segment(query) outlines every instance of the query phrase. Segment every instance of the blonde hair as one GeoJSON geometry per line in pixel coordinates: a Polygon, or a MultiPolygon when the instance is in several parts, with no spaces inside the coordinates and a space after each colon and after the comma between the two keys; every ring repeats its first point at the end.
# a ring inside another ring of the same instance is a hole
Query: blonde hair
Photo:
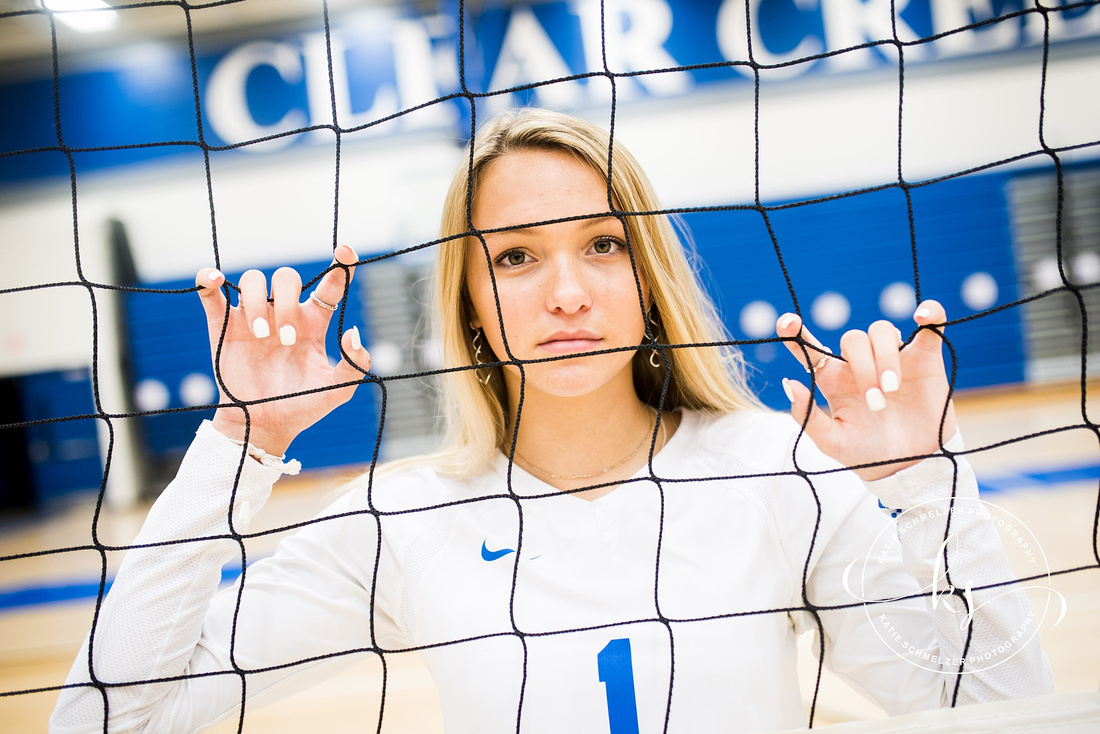
{"type": "MultiPolygon", "coordinates": [[[[565,151],[596,170],[606,181],[609,159],[611,163],[611,192],[616,211],[621,214],[640,274],[647,284],[661,344],[711,344],[729,339],[710,298],[699,284],[685,249],[666,214],[647,214],[661,209],[650,182],[632,155],[604,130],[583,120],[547,110],[527,109],[500,114],[478,132],[466,151],[465,164],[456,171],[444,203],[434,291],[436,327],[447,368],[443,389],[445,440],[441,450],[417,459],[450,476],[474,476],[487,471],[497,452],[509,446],[507,400],[501,368],[461,369],[477,364],[470,325],[473,315],[465,278],[473,195],[492,163],[512,151],[533,150],[565,151]],[[477,374],[495,373],[486,386],[478,382],[477,374]]],[[[746,383],[744,363],[738,350],[727,346],[667,349],[664,353],[670,373],[663,409],[683,407],[721,414],[736,410],[763,408],[746,383]]],[[[655,369],[650,365],[651,349],[640,348],[633,358],[635,386],[641,399],[657,408],[664,381],[664,367],[655,369]]],[[[483,343],[482,363],[498,359],[483,343]]]]}

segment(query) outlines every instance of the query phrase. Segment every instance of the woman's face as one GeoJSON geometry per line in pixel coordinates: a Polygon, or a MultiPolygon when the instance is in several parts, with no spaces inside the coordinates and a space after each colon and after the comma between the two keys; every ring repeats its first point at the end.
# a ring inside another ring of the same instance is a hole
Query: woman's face
{"type": "MultiPolygon", "coordinates": [[[[640,344],[645,331],[639,291],[620,220],[611,215],[484,234],[511,355],[521,359],[538,359],[640,344]]],[[[489,165],[473,200],[473,225],[481,230],[608,212],[607,189],[604,178],[570,154],[558,151],[526,150],[506,154],[489,165]]],[[[632,385],[631,350],[589,357],[526,365],[526,391],[535,390],[562,397],[585,395],[609,384],[632,385]]],[[[507,359],[485,252],[476,238],[468,246],[465,275],[475,314],[471,326],[484,329],[486,340],[500,359],[507,359]]],[[[509,366],[505,371],[512,395],[517,395],[519,368],[509,366]]],[[[648,309],[648,289],[643,278],[640,291],[648,309]]]]}

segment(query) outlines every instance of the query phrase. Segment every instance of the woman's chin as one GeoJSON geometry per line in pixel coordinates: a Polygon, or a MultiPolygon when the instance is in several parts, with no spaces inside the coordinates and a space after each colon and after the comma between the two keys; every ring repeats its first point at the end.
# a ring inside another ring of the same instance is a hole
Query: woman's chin
{"type": "MultiPolygon", "coordinates": [[[[582,360],[567,360],[527,365],[524,370],[525,376],[524,385],[525,397],[529,397],[533,391],[552,397],[561,398],[578,398],[593,394],[619,379],[625,380],[632,386],[632,377],[629,358],[625,359],[619,354],[608,354],[582,360]]],[[[520,381],[516,380],[517,389],[520,381]]]]}

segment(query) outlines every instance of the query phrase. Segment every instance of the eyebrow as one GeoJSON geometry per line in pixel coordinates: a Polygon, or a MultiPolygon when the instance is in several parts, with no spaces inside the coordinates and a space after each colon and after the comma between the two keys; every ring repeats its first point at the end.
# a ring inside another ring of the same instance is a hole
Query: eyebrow
{"type": "Polygon", "coordinates": [[[610,222],[620,222],[619,218],[611,214],[581,215],[548,220],[537,223],[522,225],[506,226],[482,230],[482,234],[532,234],[535,229],[548,225],[573,221],[579,221],[584,228],[591,228],[604,225],[610,222]]]}

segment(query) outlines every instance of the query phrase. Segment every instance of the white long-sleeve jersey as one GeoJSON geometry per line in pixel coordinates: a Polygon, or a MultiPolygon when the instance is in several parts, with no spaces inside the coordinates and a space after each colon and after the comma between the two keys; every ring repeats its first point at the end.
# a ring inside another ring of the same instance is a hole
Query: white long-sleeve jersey
{"type": "Polygon", "coordinates": [[[281,542],[276,554],[248,566],[244,581],[218,591],[222,566],[241,557],[229,530],[244,533],[281,471],[246,459],[234,492],[242,450],[207,423],[202,426],[176,477],[157,501],[105,600],[91,639],[80,652],[50,723],[54,732],[102,731],[105,715],[112,731],[190,732],[238,714],[243,694],[247,709],[301,689],[357,657],[417,649],[438,685],[447,732],[740,732],[804,726],[805,718],[795,671],[796,637],[809,628],[819,635],[825,664],[891,713],[1053,692],[1051,673],[1035,636],[1037,623],[1018,585],[971,591],[963,597],[921,594],[931,589],[979,587],[1012,580],[1004,548],[989,514],[961,509],[978,506],[976,481],[964,459],[938,456],[867,486],[822,455],[788,416],[747,411],[717,417],[684,410],[678,431],[636,478],[593,502],[559,492],[500,457],[491,473],[464,481],[442,477],[427,466],[391,471],[352,487],[312,522],[281,542]],[[907,511],[896,520],[883,513],[868,486],[886,507],[907,511]]]}

